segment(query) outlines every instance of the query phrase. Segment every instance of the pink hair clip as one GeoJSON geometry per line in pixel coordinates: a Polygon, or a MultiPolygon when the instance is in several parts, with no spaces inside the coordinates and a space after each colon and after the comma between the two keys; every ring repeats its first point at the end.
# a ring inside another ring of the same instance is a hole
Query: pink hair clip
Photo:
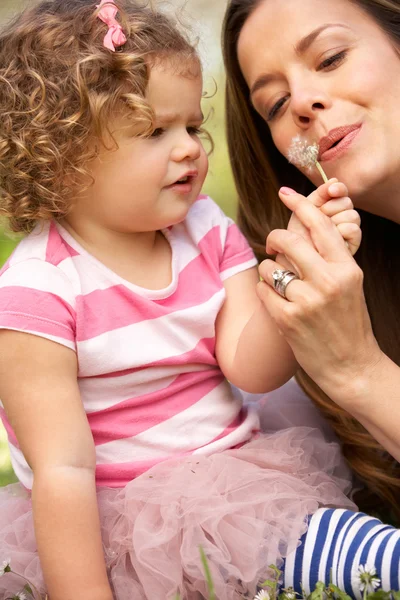
{"type": "Polygon", "coordinates": [[[113,0],[101,0],[100,4],[96,7],[101,9],[98,14],[98,17],[109,27],[103,43],[106,48],[114,52],[115,52],[116,47],[120,47],[126,43],[127,39],[120,24],[115,18],[118,11],[118,9],[113,0]]]}

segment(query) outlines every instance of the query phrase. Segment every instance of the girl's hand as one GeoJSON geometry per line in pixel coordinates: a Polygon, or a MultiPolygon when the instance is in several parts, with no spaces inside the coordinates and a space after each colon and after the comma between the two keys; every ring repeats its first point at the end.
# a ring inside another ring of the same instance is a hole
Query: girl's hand
{"type": "MultiPolygon", "coordinates": [[[[306,198],[302,195],[301,198],[306,199],[321,210],[325,215],[331,218],[333,224],[335,224],[339,232],[347,243],[347,246],[352,255],[356,253],[360,245],[362,236],[360,226],[360,216],[355,210],[352,202],[348,195],[347,187],[336,179],[332,178],[328,182],[321,185],[306,198]]],[[[287,230],[300,235],[306,240],[312,242],[308,229],[304,226],[298,218],[295,213],[292,213],[287,230]]],[[[282,201],[284,201],[284,197],[293,194],[301,196],[289,188],[281,188],[279,195],[282,201]]],[[[278,255],[276,260],[288,269],[293,270],[293,266],[289,262],[283,255],[278,255]]]]}
{"type": "Polygon", "coordinates": [[[309,234],[312,245],[301,234],[285,230],[274,230],[267,238],[267,252],[271,254],[284,254],[294,266],[301,279],[289,282],[286,291],[286,300],[274,290],[272,272],[283,267],[278,262],[267,260],[260,264],[259,271],[264,281],[260,282],[257,289],[260,298],[290,345],[298,362],[314,381],[333,399],[343,405],[352,393],[359,376],[382,359],[382,354],[373,334],[363,292],[363,274],[351,255],[338,228],[330,218],[300,194],[281,194],[282,199],[309,234]]]}

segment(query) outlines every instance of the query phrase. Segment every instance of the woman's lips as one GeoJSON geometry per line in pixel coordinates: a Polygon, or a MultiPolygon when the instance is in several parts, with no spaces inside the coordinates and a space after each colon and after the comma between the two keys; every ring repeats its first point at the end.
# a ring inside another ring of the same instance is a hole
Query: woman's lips
{"type": "MultiPolygon", "coordinates": [[[[358,135],[361,129],[362,125],[361,124],[356,126],[347,128],[348,132],[346,134],[346,128],[340,128],[336,131],[342,130],[343,137],[341,137],[340,141],[334,147],[330,147],[327,150],[320,152],[320,161],[327,162],[336,159],[346,152],[351,145],[354,140],[358,135]]],[[[333,140],[332,144],[336,142],[333,140]]]]}

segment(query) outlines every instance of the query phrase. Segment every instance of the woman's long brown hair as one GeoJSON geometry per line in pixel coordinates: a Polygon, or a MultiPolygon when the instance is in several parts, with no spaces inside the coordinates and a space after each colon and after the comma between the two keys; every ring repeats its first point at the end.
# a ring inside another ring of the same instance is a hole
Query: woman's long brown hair
{"type": "MultiPolygon", "coordinates": [[[[289,186],[306,195],[313,189],[312,184],[275,148],[267,125],[250,104],[248,87],[240,70],[237,54],[237,43],[240,32],[248,17],[263,0],[231,0],[226,11],[223,29],[223,51],[227,77],[226,90],[226,106],[228,147],[239,198],[239,223],[259,259],[265,259],[265,239],[269,232],[276,228],[286,227],[290,214],[279,200],[277,192],[281,185],[289,186]]],[[[331,424],[342,444],[343,453],[352,469],[365,486],[355,499],[361,510],[377,514],[387,521],[393,519],[400,523],[400,466],[364,428],[358,421],[331,400],[301,369],[297,375],[298,382],[311,399],[317,404],[331,424]]],[[[381,349],[400,367],[400,254],[399,250],[400,226],[390,221],[359,210],[362,219],[363,241],[355,258],[365,274],[365,294],[375,336],[381,349]]],[[[400,0],[349,0],[367,12],[387,34],[396,45],[400,48],[400,0]]]]}

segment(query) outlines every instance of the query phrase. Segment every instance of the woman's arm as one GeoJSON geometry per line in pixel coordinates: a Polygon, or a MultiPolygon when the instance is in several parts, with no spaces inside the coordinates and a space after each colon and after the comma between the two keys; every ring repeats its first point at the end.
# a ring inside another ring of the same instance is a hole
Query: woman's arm
{"type": "Polygon", "coordinates": [[[82,404],[77,383],[77,365],[75,352],[61,345],[33,335],[3,329],[0,333],[0,396],[23,453],[34,474],[32,501],[36,535],[39,554],[46,583],[51,600],[75,600],[79,597],[100,600],[112,600],[112,595],[108,582],[102,548],[95,484],[95,453],[93,439],[82,404]]]}
{"type": "Polygon", "coordinates": [[[309,230],[315,248],[301,237],[284,230],[274,230],[267,239],[267,249],[270,254],[283,253],[296,268],[301,278],[291,282],[286,291],[288,301],[277,294],[272,285],[272,273],[279,265],[273,261],[264,261],[260,267],[260,273],[265,281],[258,284],[258,294],[290,345],[299,364],[329,397],[359,420],[382,445],[396,458],[400,458],[400,443],[398,439],[398,424],[400,420],[400,368],[382,353],[374,336],[363,293],[363,275],[346,247],[341,236],[330,220],[319,210],[297,195],[281,196],[283,201],[309,230]]]}
{"type": "Polygon", "coordinates": [[[348,398],[343,398],[349,406],[348,410],[395,459],[400,462],[400,446],[398,426],[400,422],[400,368],[383,353],[381,360],[362,375],[360,379],[354,381],[349,389],[348,398]]]}

